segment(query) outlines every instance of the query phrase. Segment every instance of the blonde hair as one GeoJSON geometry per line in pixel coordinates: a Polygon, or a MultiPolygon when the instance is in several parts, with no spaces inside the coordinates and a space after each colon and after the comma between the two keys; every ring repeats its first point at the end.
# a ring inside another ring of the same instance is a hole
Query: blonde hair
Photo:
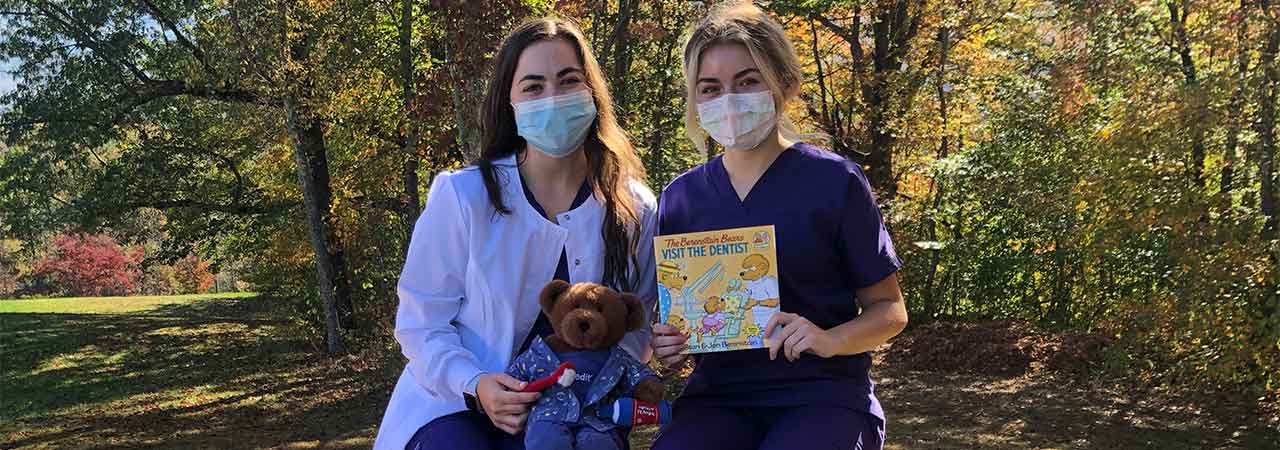
{"type": "Polygon", "coordinates": [[[706,17],[689,31],[684,48],[683,67],[686,83],[686,97],[685,126],[687,135],[699,151],[706,155],[708,134],[700,125],[696,104],[697,82],[701,55],[706,49],[719,44],[742,44],[747,50],[773,95],[778,117],[777,127],[782,136],[790,140],[802,140],[807,137],[786,115],[788,105],[799,96],[803,77],[802,69],[794,47],[780,24],[755,5],[747,1],[733,1],[720,4],[711,10],[706,17]]]}

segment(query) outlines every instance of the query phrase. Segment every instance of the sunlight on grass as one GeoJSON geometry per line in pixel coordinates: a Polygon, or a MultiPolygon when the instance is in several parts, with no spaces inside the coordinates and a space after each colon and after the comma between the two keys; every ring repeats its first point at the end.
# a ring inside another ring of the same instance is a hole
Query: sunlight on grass
{"type": "Polygon", "coordinates": [[[98,297],[76,297],[41,299],[0,300],[0,313],[58,313],[81,314],[119,314],[146,311],[163,305],[191,303],[203,300],[243,298],[254,297],[256,293],[224,293],[220,294],[202,294],[175,296],[98,297]]]}
{"type": "Polygon", "coordinates": [[[35,449],[76,448],[235,448],[275,448],[295,442],[313,442],[321,448],[368,449],[394,376],[374,371],[362,372],[349,366],[346,358],[332,359],[314,353],[314,347],[286,321],[276,319],[269,305],[246,293],[163,297],[0,300],[0,344],[4,345],[0,402],[0,448],[35,449]]]}
{"type": "MultiPolygon", "coordinates": [[[[28,376],[38,375],[47,372],[78,369],[82,367],[91,367],[98,368],[92,373],[114,370],[115,363],[119,361],[119,355],[105,355],[96,345],[86,345],[78,352],[58,355],[45,361],[35,370],[31,372],[28,376]]],[[[64,382],[73,382],[73,379],[65,379],[64,382]]]]}

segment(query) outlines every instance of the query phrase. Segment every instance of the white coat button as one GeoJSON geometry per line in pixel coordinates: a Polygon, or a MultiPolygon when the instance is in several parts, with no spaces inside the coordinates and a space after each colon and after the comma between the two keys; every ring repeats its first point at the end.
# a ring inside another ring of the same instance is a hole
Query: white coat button
{"type": "Polygon", "coordinates": [[[578,258],[576,259],[575,260],[575,266],[580,266],[581,264],[581,260],[582,259],[578,258]]]}

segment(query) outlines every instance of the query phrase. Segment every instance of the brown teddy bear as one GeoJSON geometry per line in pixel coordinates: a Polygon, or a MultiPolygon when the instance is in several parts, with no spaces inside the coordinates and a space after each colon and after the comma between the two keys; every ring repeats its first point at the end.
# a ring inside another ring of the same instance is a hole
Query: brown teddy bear
{"type": "Polygon", "coordinates": [[[554,335],[535,338],[528,349],[513,361],[508,371],[514,377],[546,388],[530,413],[526,427],[525,446],[529,450],[566,448],[587,449],[607,449],[624,448],[623,426],[608,419],[616,400],[629,398],[655,405],[663,398],[663,386],[655,374],[618,345],[626,333],[641,328],[647,319],[643,304],[632,294],[619,292],[595,283],[572,284],[556,279],[543,288],[538,303],[554,329],[554,335]]]}

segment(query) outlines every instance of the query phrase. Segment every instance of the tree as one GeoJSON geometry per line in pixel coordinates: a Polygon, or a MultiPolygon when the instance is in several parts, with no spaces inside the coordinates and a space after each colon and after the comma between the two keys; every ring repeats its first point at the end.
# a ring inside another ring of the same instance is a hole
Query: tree
{"type": "Polygon", "coordinates": [[[208,292],[214,283],[214,276],[209,270],[210,263],[194,255],[189,255],[174,262],[172,267],[175,284],[181,294],[198,294],[208,292]]]}
{"type": "Polygon", "coordinates": [[[1277,205],[1280,201],[1277,197],[1275,161],[1277,150],[1276,136],[1277,108],[1276,102],[1280,95],[1280,69],[1277,65],[1276,58],[1280,48],[1280,3],[1274,5],[1268,0],[1260,0],[1262,17],[1266,22],[1266,31],[1261,50],[1260,64],[1262,79],[1258,94],[1259,115],[1256,124],[1256,130],[1259,136],[1259,148],[1258,169],[1261,182],[1260,197],[1260,209],[1265,218],[1262,235],[1264,239],[1273,239],[1280,228],[1280,212],[1277,205]]]}
{"type": "Polygon", "coordinates": [[[16,241],[12,241],[4,239],[0,239],[0,298],[7,298],[13,296],[18,290],[19,285],[18,280],[19,276],[18,259],[15,253],[16,247],[16,241]]]}
{"type": "Polygon", "coordinates": [[[117,296],[132,293],[140,273],[137,268],[142,256],[140,249],[127,251],[118,246],[108,235],[71,235],[63,234],[54,239],[54,253],[34,263],[33,276],[46,278],[58,289],[75,296],[117,296]]]}
{"type": "Polygon", "coordinates": [[[776,5],[770,5],[776,12],[793,15],[819,23],[838,38],[848,48],[847,57],[851,88],[857,94],[856,101],[842,101],[835,97],[820,96],[819,101],[827,113],[819,117],[824,132],[832,137],[832,150],[868,165],[867,177],[883,201],[892,201],[898,192],[898,175],[894,173],[895,152],[899,134],[895,124],[909,110],[924,80],[922,65],[912,60],[912,52],[917,48],[930,4],[925,0],[881,0],[868,2],[848,2],[826,1],[776,5]]]}
{"type": "Polygon", "coordinates": [[[269,197],[245,172],[249,162],[279,138],[269,131],[283,129],[294,149],[298,184],[302,192],[329,329],[329,350],[339,352],[343,347],[337,332],[340,305],[350,312],[349,285],[342,254],[331,229],[331,191],[324,141],[324,121],[316,95],[315,61],[348,61],[335,55],[313,55],[309,50],[324,38],[335,39],[326,23],[357,9],[351,3],[309,10],[283,2],[271,9],[250,2],[229,4],[140,0],[123,5],[41,1],[4,2],[0,7],[11,20],[1,45],[7,58],[20,58],[19,76],[31,81],[5,99],[11,106],[4,122],[10,141],[31,143],[23,157],[6,159],[4,184],[15,190],[44,194],[10,200],[60,203],[44,220],[72,220],[90,227],[141,207],[162,209],[174,216],[209,214],[267,220],[291,210],[297,203],[269,197]],[[249,134],[235,129],[240,146],[226,147],[208,116],[253,122],[249,134]],[[66,192],[75,178],[94,189],[66,192]],[[301,27],[290,17],[306,14],[312,26],[301,27]],[[277,117],[275,125],[260,118],[277,117]]]}
{"type": "MultiPolygon", "coordinates": [[[[1192,53],[1190,38],[1188,36],[1187,23],[1192,3],[1188,0],[1165,0],[1165,6],[1168,12],[1171,32],[1167,44],[1178,57],[1180,69],[1183,75],[1188,98],[1193,99],[1203,98],[1195,62],[1192,53]]],[[[1204,168],[1206,154],[1202,121],[1193,116],[1187,125],[1191,129],[1190,170],[1190,178],[1196,185],[1204,185],[1204,168]]],[[[1194,110],[1200,111],[1205,108],[1196,108],[1194,110]]]]}

